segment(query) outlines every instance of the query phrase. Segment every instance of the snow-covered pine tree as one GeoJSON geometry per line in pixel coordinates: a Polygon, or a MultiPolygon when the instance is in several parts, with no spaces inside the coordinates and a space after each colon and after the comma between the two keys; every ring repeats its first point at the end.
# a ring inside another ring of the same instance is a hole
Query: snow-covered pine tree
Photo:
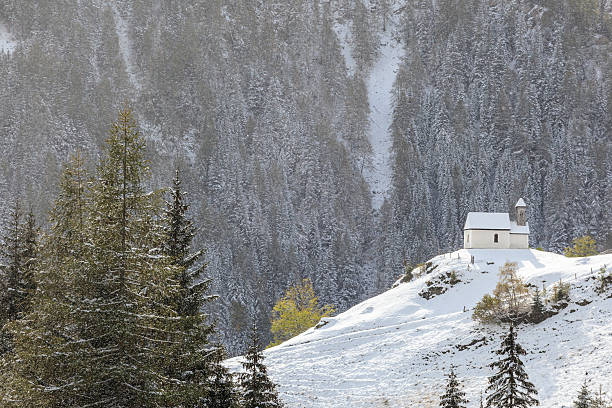
{"type": "Polygon", "coordinates": [[[212,371],[206,396],[202,402],[204,407],[209,408],[239,408],[239,397],[237,392],[237,388],[232,375],[227,368],[222,365],[225,354],[224,350],[222,346],[218,346],[214,353],[212,371]]]}
{"type": "Polygon", "coordinates": [[[445,393],[440,397],[440,407],[445,408],[465,408],[468,401],[465,397],[465,392],[461,388],[461,386],[457,378],[453,368],[451,370],[448,376],[448,380],[445,393]]]}
{"type": "Polygon", "coordinates": [[[538,395],[534,385],[528,380],[528,376],[524,369],[524,364],[520,359],[520,355],[525,355],[526,351],[516,340],[516,333],[513,326],[512,322],[509,327],[509,332],[504,338],[500,349],[495,352],[501,359],[490,364],[490,367],[496,371],[493,375],[489,377],[489,386],[487,387],[486,408],[524,408],[535,405],[539,405],[538,400],[533,396],[538,395]]]}
{"type": "Polygon", "coordinates": [[[587,380],[585,377],[585,380],[581,387],[580,391],[576,399],[573,403],[574,408],[593,408],[593,399],[590,391],[587,384],[587,380]]]}
{"type": "Polygon", "coordinates": [[[239,379],[242,393],[241,404],[241,408],[278,408],[283,407],[276,390],[276,386],[268,377],[266,367],[263,362],[264,358],[260,350],[259,339],[256,326],[252,326],[250,340],[251,343],[245,356],[245,360],[242,364],[245,372],[240,374],[239,379]]]}

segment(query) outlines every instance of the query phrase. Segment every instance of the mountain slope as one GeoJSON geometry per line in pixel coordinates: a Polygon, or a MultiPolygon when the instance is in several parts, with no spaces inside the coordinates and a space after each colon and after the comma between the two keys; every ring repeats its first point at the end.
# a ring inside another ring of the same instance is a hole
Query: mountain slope
{"type": "MultiPolygon", "coordinates": [[[[280,385],[280,392],[289,407],[407,407],[419,402],[431,401],[435,405],[444,381],[443,376],[453,363],[473,406],[482,391],[486,388],[486,379],[491,373],[487,365],[494,358],[493,353],[505,328],[481,325],[471,319],[471,310],[479,299],[495,287],[499,267],[506,261],[518,261],[520,274],[528,283],[549,289],[560,279],[572,284],[570,304],[558,314],[537,325],[524,325],[519,328],[519,340],[529,353],[523,358],[527,371],[539,391],[540,402],[544,408],[572,402],[587,371],[594,384],[609,384],[612,367],[607,363],[612,349],[612,299],[610,287],[605,294],[596,294],[594,277],[602,265],[612,265],[612,254],[583,258],[567,258],[551,253],[533,250],[462,250],[432,258],[431,263],[439,266],[432,272],[368,300],[333,318],[329,318],[323,327],[311,329],[285,343],[266,352],[267,362],[271,375],[280,385]],[[447,275],[454,270],[461,281],[456,286],[431,284],[447,275]],[[428,300],[418,294],[437,285],[448,290],[428,300]],[[470,255],[475,256],[475,265],[469,265],[470,255]]],[[[235,368],[239,359],[232,359],[228,363],[235,368]]]]}

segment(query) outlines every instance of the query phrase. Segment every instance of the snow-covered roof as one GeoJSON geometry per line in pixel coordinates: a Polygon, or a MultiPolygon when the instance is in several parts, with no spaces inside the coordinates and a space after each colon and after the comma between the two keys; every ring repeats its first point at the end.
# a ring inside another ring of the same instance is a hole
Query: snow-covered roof
{"type": "Polygon", "coordinates": [[[511,230],[510,218],[508,213],[498,213],[476,212],[470,212],[467,216],[464,229],[504,230],[511,230]]]}
{"type": "Polygon", "coordinates": [[[523,199],[524,198],[519,198],[518,202],[516,203],[515,207],[526,207],[526,205],[523,199]]]}
{"type": "Polygon", "coordinates": [[[517,222],[511,221],[511,226],[510,233],[513,234],[529,234],[529,225],[527,222],[525,226],[520,226],[515,223],[517,222]]]}

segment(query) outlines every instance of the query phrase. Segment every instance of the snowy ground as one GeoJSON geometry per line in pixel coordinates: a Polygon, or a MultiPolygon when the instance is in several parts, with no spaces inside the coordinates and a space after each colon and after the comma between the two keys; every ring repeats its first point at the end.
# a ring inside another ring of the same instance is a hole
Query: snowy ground
{"type": "MultiPolygon", "coordinates": [[[[529,283],[549,288],[560,279],[572,284],[570,305],[558,314],[537,325],[527,325],[519,327],[519,340],[529,353],[523,358],[530,378],[537,386],[542,407],[557,407],[571,404],[587,371],[594,387],[602,383],[605,392],[612,393],[610,356],[612,347],[612,292],[601,295],[594,292],[596,271],[603,265],[612,266],[612,254],[583,258],[567,258],[555,254],[533,250],[462,250],[433,258],[433,263],[440,266],[433,272],[368,300],[333,318],[323,327],[309,330],[301,335],[265,352],[271,377],[279,384],[282,397],[289,407],[411,407],[418,402],[420,406],[436,406],[446,372],[453,363],[464,384],[471,406],[477,406],[480,393],[486,386],[486,377],[492,373],[487,366],[494,357],[492,351],[498,347],[502,329],[478,324],[471,319],[471,309],[482,296],[494,288],[499,268],[506,260],[519,262],[519,274],[529,283]],[[429,300],[419,296],[426,283],[455,270],[462,282],[448,287],[448,291],[429,300]],[[475,255],[475,265],[469,265],[470,255],[475,255]]],[[[236,370],[240,357],[228,361],[229,366],[236,370]]]]}
{"type": "Polygon", "coordinates": [[[140,72],[135,62],[131,42],[129,35],[129,28],[127,23],[115,5],[112,6],[112,7],[115,24],[116,33],[118,37],[120,53],[123,60],[130,83],[138,90],[142,90],[142,81],[140,72]]]}
{"type": "Polygon", "coordinates": [[[369,74],[367,84],[370,113],[370,119],[369,140],[373,150],[373,159],[372,168],[367,170],[365,176],[373,193],[372,203],[374,208],[379,209],[382,205],[390,187],[392,174],[390,160],[391,137],[390,128],[392,122],[394,105],[391,92],[404,51],[401,43],[394,38],[394,20],[390,20],[386,32],[382,32],[379,58],[369,74]]]}
{"type": "MultiPolygon", "coordinates": [[[[393,100],[391,92],[404,51],[402,44],[398,40],[396,31],[398,15],[394,13],[388,21],[386,32],[382,32],[378,57],[374,65],[368,73],[366,82],[370,112],[368,137],[373,150],[372,167],[365,170],[365,177],[373,193],[372,204],[375,209],[379,209],[382,205],[390,187],[392,172],[391,174],[390,157],[391,139],[389,130],[392,122],[393,112],[393,100]]],[[[336,24],[334,28],[339,40],[342,54],[349,74],[355,74],[356,64],[352,55],[351,38],[351,30],[346,21],[341,24],[336,24]]]]}
{"type": "Polygon", "coordinates": [[[13,39],[6,25],[0,22],[0,53],[8,53],[8,54],[12,53],[16,46],[16,42],[13,39]]]}

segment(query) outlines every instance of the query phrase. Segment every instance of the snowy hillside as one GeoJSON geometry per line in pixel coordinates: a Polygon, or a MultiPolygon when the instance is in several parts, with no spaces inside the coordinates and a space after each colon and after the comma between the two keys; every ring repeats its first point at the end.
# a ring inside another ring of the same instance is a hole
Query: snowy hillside
{"type": "MultiPolygon", "coordinates": [[[[432,263],[438,266],[434,271],[368,300],[333,318],[329,318],[323,327],[312,329],[279,346],[266,351],[267,362],[272,378],[279,383],[281,395],[290,407],[410,407],[416,402],[437,401],[444,382],[443,375],[453,363],[464,384],[471,406],[475,406],[491,372],[487,365],[492,359],[502,331],[499,327],[480,325],[471,319],[471,309],[484,294],[492,291],[497,281],[499,267],[507,261],[518,261],[520,274],[528,283],[549,288],[560,279],[571,284],[570,304],[558,314],[537,325],[522,325],[519,329],[519,340],[528,352],[524,359],[528,373],[539,391],[539,399],[543,407],[557,407],[573,400],[587,371],[593,384],[603,384],[605,392],[612,392],[609,379],[612,374],[612,365],[609,360],[612,349],[612,295],[595,293],[596,281],[594,277],[601,266],[612,267],[612,254],[582,258],[567,258],[551,253],[533,250],[461,250],[433,258],[432,263]],[[453,286],[435,283],[454,270],[461,281],[453,286]],[[437,285],[442,293],[427,300],[418,294],[435,291],[437,285]],[[475,265],[469,265],[470,255],[475,256],[475,265]]],[[[239,359],[233,359],[228,363],[236,369],[239,359]]]]}

